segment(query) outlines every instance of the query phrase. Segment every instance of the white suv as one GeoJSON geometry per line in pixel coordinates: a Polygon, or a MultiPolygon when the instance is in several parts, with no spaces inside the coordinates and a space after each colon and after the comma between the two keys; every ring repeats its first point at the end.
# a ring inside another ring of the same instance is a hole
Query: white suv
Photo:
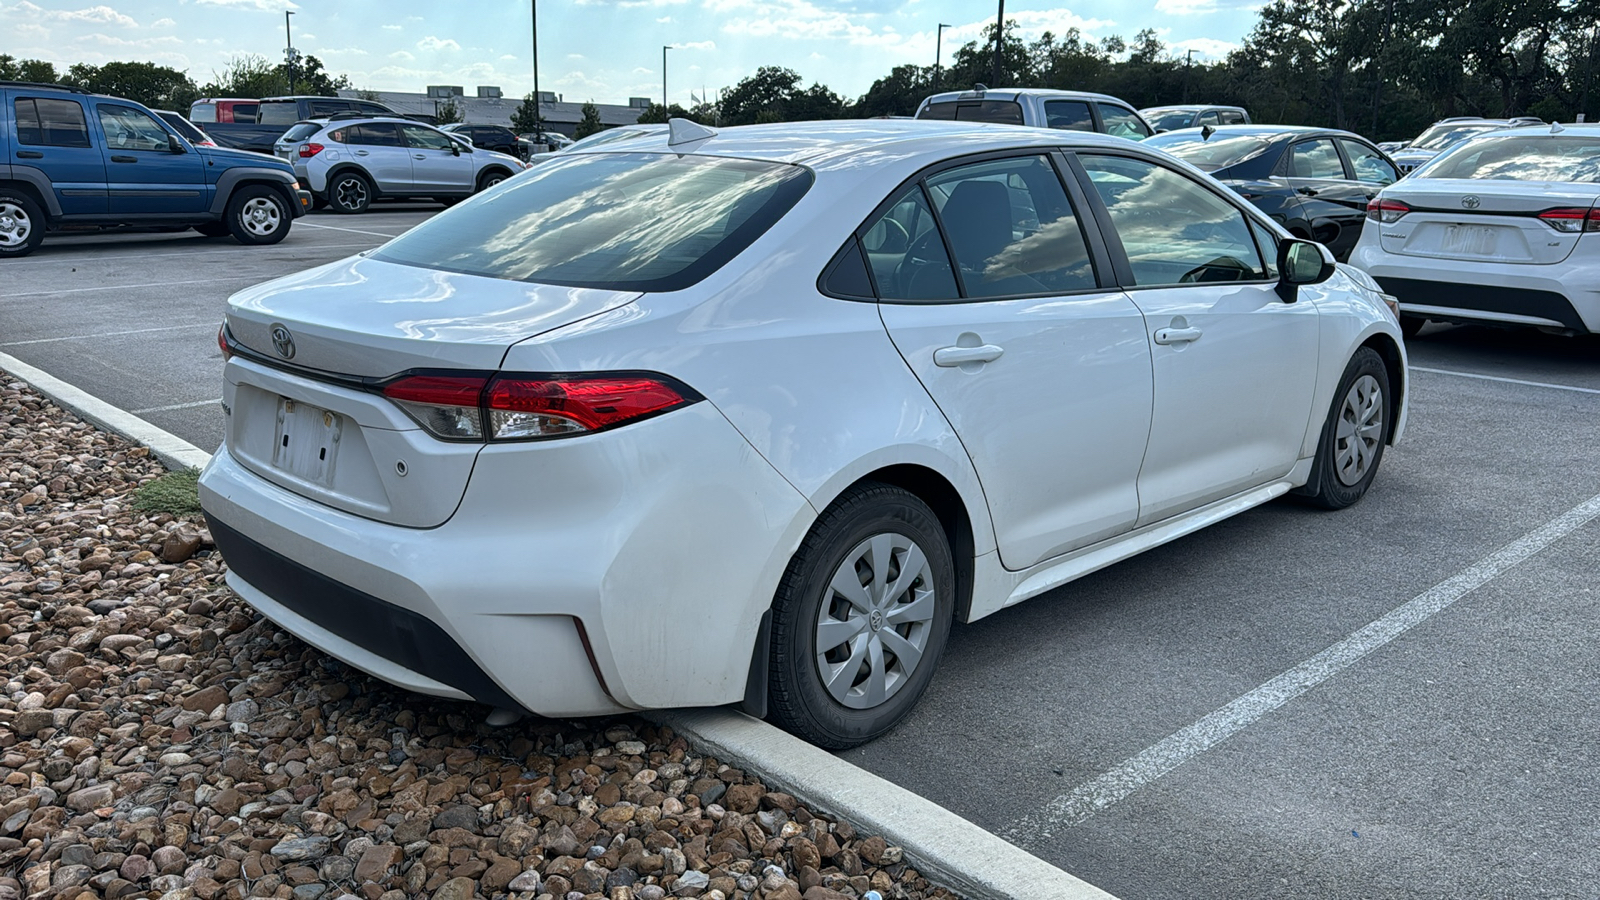
{"type": "Polygon", "coordinates": [[[289,162],[312,193],[318,207],[327,206],[340,213],[361,213],[380,197],[429,197],[448,205],[498,183],[528,167],[512,156],[481,149],[429,125],[393,117],[337,116],[330,119],[305,120],[294,125],[274,145],[275,155],[289,162]]]}

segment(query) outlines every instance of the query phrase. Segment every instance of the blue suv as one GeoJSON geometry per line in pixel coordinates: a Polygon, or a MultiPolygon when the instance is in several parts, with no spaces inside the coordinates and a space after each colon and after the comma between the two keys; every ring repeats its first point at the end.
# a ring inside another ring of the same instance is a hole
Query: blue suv
{"type": "Polygon", "coordinates": [[[305,215],[312,201],[287,163],[263,154],[192,145],[141,104],[64,86],[0,81],[0,258],[25,256],[37,247],[47,231],[79,225],[192,228],[209,237],[231,236],[246,245],[272,245],[286,237],[293,219],[305,215]]]}

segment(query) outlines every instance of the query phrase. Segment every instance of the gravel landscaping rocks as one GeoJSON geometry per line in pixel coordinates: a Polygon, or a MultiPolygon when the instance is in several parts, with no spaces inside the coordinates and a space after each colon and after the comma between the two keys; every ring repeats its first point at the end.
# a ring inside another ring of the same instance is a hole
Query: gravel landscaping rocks
{"type": "Polygon", "coordinates": [[[131,492],[164,472],[145,449],[94,430],[0,372],[0,771],[0,900],[246,900],[497,900],[666,900],[801,900],[949,898],[881,839],[814,815],[788,795],[767,791],[756,776],[697,755],[672,731],[632,719],[565,721],[529,719],[501,729],[481,724],[487,708],[408,694],[350,669],[273,627],[225,588],[223,565],[200,518],[136,512],[131,492]]]}

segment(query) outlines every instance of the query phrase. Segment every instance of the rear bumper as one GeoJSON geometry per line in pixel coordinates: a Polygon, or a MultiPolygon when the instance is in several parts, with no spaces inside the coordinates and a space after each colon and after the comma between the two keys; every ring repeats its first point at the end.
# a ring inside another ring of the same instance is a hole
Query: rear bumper
{"type": "Polygon", "coordinates": [[[1600,265],[1577,256],[1585,251],[1582,244],[1566,262],[1545,266],[1432,259],[1391,254],[1364,237],[1350,258],[1352,263],[1372,275],[1387,292],[1398,298],[1403,312],[1420,317],[1447,321],[1482,322],[1566,329],[1582,333],[1600,332],[1600,265]]]}
{"type": "Polygon", "coordinates": [[[758,625],[787,562],[815,516],[806,500],[767,464],[707,401],[615,431],[566,440],[484,448],[457,511],[445,524],[428,529],[389,525],[322,505],[270,483],[239,464],[224,445],[201,477],[201,501],[229,567],[228,582],[267,618],[314,646],[381,679],[423,693],[525,709],[546,716],[600,715],[633,709],[724,704],[742,699],[758,625]]]}

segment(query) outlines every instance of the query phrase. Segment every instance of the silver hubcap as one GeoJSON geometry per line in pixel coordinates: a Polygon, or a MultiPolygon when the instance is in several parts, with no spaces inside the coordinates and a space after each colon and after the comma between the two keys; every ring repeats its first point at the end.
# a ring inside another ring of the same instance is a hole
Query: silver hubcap
{"type": "Polygon", "coordinates": [[[1383,396],[1378,382],[1371,375],[1363,375],[1351,386],[1342,403],[1336,428],[1334,460],[1337,477],[1346,486],[1354,486],[1368,473],[1376,457],[1383,430],[1383,396]]]}
{"type": "Polygon", "coordinates": [[[497,175],[491,175],[486,178],[484,184],[485,189],[494,187],[504,180],[504,176],[496,174],[497,175]]]}
{"type": "Polygon", "coordinates": [[[241,222],[246,231],[259,236],[268,236],[276,231],[281,220],[281,215],[277,206],[265,198],[257,197],[246,201],[241,211],[241,222]]]}
{"type": "Polygon", "coordinates": [[[360,209],[367,203],[368,194],[365,184],[358,179],[350,178],[338,183],[335,190],[336,201],[342,206],[348,209],[360,209]]]}
{"type": "Polygon", "coordinates": [[[912,540],[900,534],[886,533],[872,536],[855,547],[835,571],[820,608],[816,633],[817,668],[824,685],[835,700],[852,709],[871,709],[889,700],[910,681],[926,649],[936,605],[933,576],[925,554],[912,540]]]}
{"type": "Polygon", "coordinates": [[[32,232],[33,226],[28,214],[20,205],[7,201],[0,201],[0,247],[15,247],[24,245],[32,232]]]}

